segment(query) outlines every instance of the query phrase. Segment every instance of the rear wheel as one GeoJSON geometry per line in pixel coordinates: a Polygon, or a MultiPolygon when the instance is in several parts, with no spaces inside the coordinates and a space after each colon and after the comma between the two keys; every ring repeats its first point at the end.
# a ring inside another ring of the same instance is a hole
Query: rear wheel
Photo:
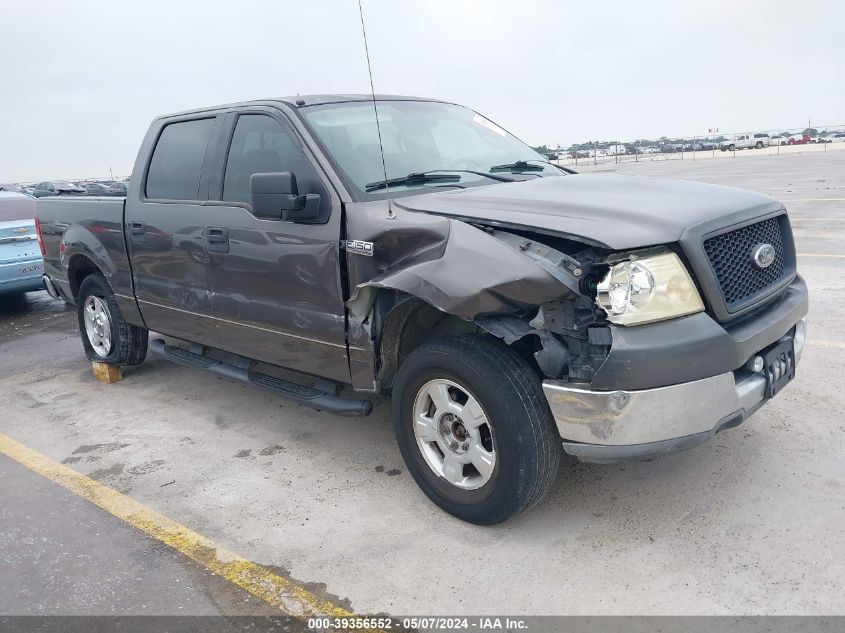
{"type": "Polygon", "coordinates": [[[146,356],[148,341],[148,330],[127,323],[124,318],[108,283],[102,273],[92,273],[81,282],[77,300],[77,308],[80,333],[86,354],[89,360],[125,366],[137,365],[142,362],[146,356]]]}
{"type": "Polygon", "coordinates": [[[546,494],[554,481],[560,458],[560,440],[537,375],[526,361],[499,341],[473,335],[443,337],[427,342],[412,353],[397,372],[393,395],[394,430],[407,468],[425,494],[438,506],[462,520],[478,524],[499,523],[537,504],[546,494]]]}
{"type": "Polygon", "coordinates": [[[756,149],[759,149],[763,148],[763,143],[760,141],[758,141],[755,146],[756,149]]]}

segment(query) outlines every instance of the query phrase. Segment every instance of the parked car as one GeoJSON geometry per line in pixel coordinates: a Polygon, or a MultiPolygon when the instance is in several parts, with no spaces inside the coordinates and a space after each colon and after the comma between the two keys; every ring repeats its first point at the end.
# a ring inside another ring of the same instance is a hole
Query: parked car
{"type": "Polygon", "coordinates": [[[650,154],[659,153],[660,149],[654,146],[637,146],[637,153],[644,154],[650,154]]]}
{"type": "Polygon", "coordinates": [[[845,133],[834,133],[834,134],[827,136],[828,142],[835,143],[845,143],[845,133]]]}
{"type": "Polygon", "coordinates": [[[33,196],[37,198],[62,195],[86,194],[85,190],[77,185],[66,181],[46,181],[38,184],[33,191],[33,196]]]}
{"type": "Polygon", "coordinates": [[[168,360],[265,389],[310,407],[351,417],[370,414],[369,394],[391,395],[394,432],[408,471],[430,500],[462,520],[494,524],[536,505],[552,486],[562,450],[584,461],[605,462],[657,456],[703,443],[724,429],[737,426],[791,381],[802,353],[808,300],[806,284],[797,273],[794,243],[784,205],[768,195],[700,183],[609,174],[577,174],[551,164],[496,124],[462,106],[417,98],[381,97],[378,116],[393,122],[380,130],[388,154],[380,153],[370,94],[288,98],[207,108],[155,119],[142,142],[126,198],[48,197],[37,201],[48,291],[77,305],[82,342],[88,359],[120,365],[138,365],[149,351],[168,360]],[[303,381],[293,382],[265,373],[258,362],[300,371],[303,381]],[[187,343],[148,338],[148,329],[187,343]]]}
{"type": "Polygon", "coordinates": [[[123,182],[114,182],[109,185],[103,195],[116,196],[127,196],[127,183],[123,182]]]}
{"type": "Polygon", "coordinates": [[[27,193],[25,187],[17,184],[0,184],[0,192],[24,193],[25,194],[27,193]]]}
{"type": "Polygon", "coordinates": [[[798,133],[800,134],[795,134],[788,137],[787,142],[788,145],[799,145],[808,144],[812,142],[812,138],[809,133],[798,133]]]}
{"type": "Polygon", "coordinates": [[[623,144],[614,144],[607,147],[605,151],[606,151],[607,155],[615,156],[618,155],[623,155],[627,154],[627,147],[623,144]]]}
{"type": "Polygon", "coordinates": [[[42,277],[44,271],[42,253],[39,247],[35,225],[35,200],[30,196],[16,192],[0,191],[0,295],[19,294],[44,288],[42,277]]]}
{"type": "Polygon", "coordinates": [[[721,143],[720,148],[721,151],[748,149],[755,148],[759,149],[764,147],[768,147],[771,143],[771,139],[767,133],[757,133],[753,134],[745,134],[736,136],[734,139],[730,139],[721,143]]]}
{"type": "Polygon", "coordinates": [[[88,195],[104,195],[107,190],[109,189],[109,185],[103,183],[97,182],[85,182],[83,183],[77,183],[79,187],[83,189],[88,195]]]}

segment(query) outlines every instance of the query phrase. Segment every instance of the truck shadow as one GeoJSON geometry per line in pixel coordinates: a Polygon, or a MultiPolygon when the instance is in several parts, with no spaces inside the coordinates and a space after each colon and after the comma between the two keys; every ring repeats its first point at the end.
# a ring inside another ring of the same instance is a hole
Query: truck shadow
{"type": "Polygon", "coordinates": [[[71,321],[75,322],[74,308],[61,301],[54,300],[44,291],[21,294],[9,295],[0,295],[0,340],[15,335],[49,329],[55,326],[65,327],[71,321]]]}

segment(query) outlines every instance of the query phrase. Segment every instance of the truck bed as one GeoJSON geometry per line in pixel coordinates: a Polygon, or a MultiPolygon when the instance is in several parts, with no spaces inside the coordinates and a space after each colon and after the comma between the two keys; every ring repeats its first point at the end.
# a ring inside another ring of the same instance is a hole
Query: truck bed
{"type": "Polygon", "coordinates": [[[66,299],[72,300],[75,289],[74,271],[86,257],[95,263],[109,279],[115,294],[133,298],[130,269],[124,233],[124,219],[125,197],[65,196],[39,198],[36,205],[36,216],[40,222],[45,250],[44,268],[66,299]]]}

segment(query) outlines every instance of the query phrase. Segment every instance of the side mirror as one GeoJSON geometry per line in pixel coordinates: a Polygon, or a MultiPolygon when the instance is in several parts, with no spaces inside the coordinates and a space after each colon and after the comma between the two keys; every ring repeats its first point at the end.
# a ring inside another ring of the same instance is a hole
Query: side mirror
{"type": "Polygon", "coordinates": [[[288,172],[277,173],[255,173],[250,176],[251,205],[255,216],[260,218],[280,220],[305,222],[317,219],[319,213],[320,197],[317,193],[299,196],[295,174],[288,172]]]}

